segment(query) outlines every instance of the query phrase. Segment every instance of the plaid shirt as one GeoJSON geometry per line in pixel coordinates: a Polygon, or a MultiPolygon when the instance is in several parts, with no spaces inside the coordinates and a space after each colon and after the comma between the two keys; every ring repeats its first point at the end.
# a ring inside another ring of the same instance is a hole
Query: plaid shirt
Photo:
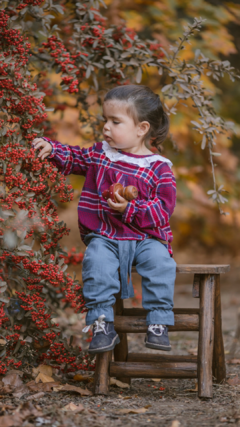
{"type": "MultiPolygon", "coordinates": [[[[124,160],[112,161],[107,157],[100,141],[89,148],[82,148],[75,146],[63,145],[57,141],[52,141],[48,138],[43,138],[51,143],[53,148],[51,154],[46,158],[55,165],[62,175],[67,175],[71,174],[82,175],[86,177],[78,206],[78,222],[82,241],[89,232],[94,232],[115,240],[142,240],[148,238],[159,238],[168,242],[168,251],[172,256],[172,249],[170,244],[173,238],[169,223],[169,219],[173,212],[176,202],[176,184],[174,176],[170,168],[166,162],[159,160],[153,161],[149,167],[140,167],[135,164],[128,163],[124,160]],[[115,182],[120,182],[123,186],[134,185],[138,190],[138,197],[128,203],[126,210],[123,214],[110,208],[101,193],[115,182]]],[[[142,158],[151,156],[140,156],[118,150],[117,151],[129,157],[142,158]]]]}

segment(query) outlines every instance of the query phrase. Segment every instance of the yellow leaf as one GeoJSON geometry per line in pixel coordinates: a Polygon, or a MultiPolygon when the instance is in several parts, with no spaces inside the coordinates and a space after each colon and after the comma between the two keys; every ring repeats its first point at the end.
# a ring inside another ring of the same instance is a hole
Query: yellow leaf
{"type": "Polygon", "coordinates": [[[54,382],[54,379],[51,377],[40,372],[37,376],[35,380],[37,384],[38,383],[41,381],[42,383],[53,382],[54,382]]]}
{"type": "Polygon", "coordinates": [[[135,414],[139,414],[147,412],[147,409],[145,408],[140,408],[134,409],[136,408],[132,408],[128,409],[122,409],[117,412],[124,414],[129,414],[131,413],[135,414]]]}
{"type": "Polygon", "coordinates": [[[63,407],[62,409],[64,410],[76,412],[80,412],[84,410],[84,406],[82,404],[76,405],[72,402],[70,402],[70,403],[63,407]]]}
{"type": "Polygon", "coordinates": [[[34,377],[38,375],[40,373],[41,373],[50,377],[52,376],[53,371],[51,366],[41,364],[37,367],[32,369],[32,373],[34,377]]]}
{"type": "Polygon", "coordinates": [[[110,378],[110,385],[116,385],[117,387],[124,388],[130,388],[130,385],[122,382],[118,380],[117,380],[114,378],[110,378]]]}

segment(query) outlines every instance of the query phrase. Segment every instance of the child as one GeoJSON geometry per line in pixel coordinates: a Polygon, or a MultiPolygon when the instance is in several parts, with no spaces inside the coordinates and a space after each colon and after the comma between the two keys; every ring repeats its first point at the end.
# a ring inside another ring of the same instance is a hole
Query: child
{"type": "Polygon", "coordinates": [[[103,106],[104,125],[103,130],[104,141],[96,143],[88,149],[75,146],[63,145],[56,141],[51,141],[47,138],[35,138],[33,144],[34,149],[42,148],[38,156],[43,159],[47,157],[63,175],[74,174],[82,175],[86,177],[78,207],[78,219],[81,236],[87,247],[82,265],[83,293],[88,310],[86,318],[86,332],[93,324],[93,337],[89,347],[89,353],[99,353],[113,349],[120,341],[113,324],[114,319],[113,306],[115,302],[115,295],[120,291],[119,266],[122,287],[120,296],[124,299],[134,295],[131,279],[131,267],[136,264],[136,270],[142,277],[142,305],[148,312],[146,320],[148,329],[145,340],[146,347],[167,351],[171,350],[168,335],[168,325],[174,325],[173,304],[173,297],[176,272],[176,264],[173,258],[170,244],[172,237],[169,221],[175,207],[176,195],[175,179],[170,169],[172,162],[158,154],[152,154],[145,144],[151,140],[158,148],[167,136],[169,125],[168,117],[164,111],[159,97],[144,85],[123,85],[110,90],[105,96],[103,106]],[[124,186],[133,185],[138,188],[138,198],[128,202],[116,192],[117,202],[113,202],[110,198],[106,201],[101,194],[113,184],[118,182],[124,186]]]}

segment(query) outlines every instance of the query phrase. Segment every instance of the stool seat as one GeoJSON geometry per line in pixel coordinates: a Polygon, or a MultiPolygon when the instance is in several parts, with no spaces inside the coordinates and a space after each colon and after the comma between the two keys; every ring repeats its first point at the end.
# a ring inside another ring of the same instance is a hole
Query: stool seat
{"type": "MultiPolygon", "coordinates": [[[[185,265],[177,265],[177,273],[194,273],[192,296],[200,301],[199,308],[174,308],[174,326],[168,326],[169,332],[176,331],[198,331],[198,355],[179,355],[139,353],[128,353],[127,333],[146,333],[147,329],[146,320],[147,311],[142,308],[125,308],[119,294],[116,299],[114,324],[120,338],[120,343],[114,348],[114,361],[112,361],[112,351],[97,354],[94,387],[95,394],[107,394],[108,390],[109,378],[113,376],[130,385],[131,378],[198,378],[198,397],[212,398],[212,375],[219,382],[223,381],[226,376],[225,359],[222,332],[220,284],[220,274],[230,271],[230,265],[185,265]]],[[[137,271],[133,266],[132,271],[137,271]]]]}

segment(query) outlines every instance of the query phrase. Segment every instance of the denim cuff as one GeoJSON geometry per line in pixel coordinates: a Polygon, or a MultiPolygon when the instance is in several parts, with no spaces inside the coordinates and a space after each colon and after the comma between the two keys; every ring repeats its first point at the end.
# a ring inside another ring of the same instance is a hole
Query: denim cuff
{"type": "Polygon", "coordinates": [[[168,325],[174,325],[174,314],[172,310],[166,310],[161,309],[157,310],[149,311],[147,315],[146,320],[147,325],[155,324],[168,325]]]}
{"type": "Polygon", "coordinates": [[[97,307],[93,309],[89,309],[86,315],[86,325],[91,325],[95,322],[94,321],[98,319],[98,317],[104,314],[105,316],[104,321],[109,322],[113,322],[114,320],[114,314],[113,307],[105,307],[97,306],[97,307]]]}

